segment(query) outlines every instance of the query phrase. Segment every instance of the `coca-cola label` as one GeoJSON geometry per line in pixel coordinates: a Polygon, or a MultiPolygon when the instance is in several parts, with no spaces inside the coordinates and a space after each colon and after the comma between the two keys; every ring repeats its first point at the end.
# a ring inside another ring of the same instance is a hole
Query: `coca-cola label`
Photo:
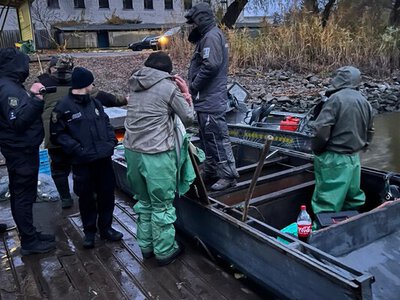
{"type": "Polygon", "coordinates": [[[312,228],[311,224],[298,224],[298,236],[301,237],[307,237],[311,234],[312,228]]]}

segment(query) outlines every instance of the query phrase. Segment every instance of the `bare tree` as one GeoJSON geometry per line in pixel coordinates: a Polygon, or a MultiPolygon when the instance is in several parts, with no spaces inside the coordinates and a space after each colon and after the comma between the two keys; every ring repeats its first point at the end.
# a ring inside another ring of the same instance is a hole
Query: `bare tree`
{"type": "Polygon", "coordinates": [[[244,8],[249,1],[247,0],[234,0],[229,6],[226,12],[221,21],[221,23],[229,28],[232,28],[244,8]]]}
{"type": "Polygon", "coordinates": [[[66,49],[66,39],[62,45],[58,43],[53,34],[52,29],[52,25],[60,20],[61,18],[59,11],[53,9],[49,9],[45,0],[37,0],[32,2],[31,11],[32,19],[40,25],[46,32],[46,38],[59,49],[66,49]]]}

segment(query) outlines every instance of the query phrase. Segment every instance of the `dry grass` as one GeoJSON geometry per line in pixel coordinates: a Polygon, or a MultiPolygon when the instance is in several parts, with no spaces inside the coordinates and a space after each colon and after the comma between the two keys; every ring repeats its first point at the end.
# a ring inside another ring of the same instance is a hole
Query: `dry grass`
{"type": "MultiPolygon", "coordinates": [[[[391,28],[375,27],[366,20],[360,22],[358,27],[348,27],[338,26],[344,22],[333,17],[326,27],[322,29],[319,19],[297,17],[280,26],[273,26],[269,24],[265,24],[257,37],[252,37],[249,30],[225,30],[230,47],[230,71],[234,73],[242,68],[253,68],[262,71],[270,69],[290,69],[301,72],[329,72],[338,67],[345,65],[353,65],[358,67],[364,72],[377,75],[388,75],[392,70],[400,68],[400,30],[391,28]]],[[[170,53],[175,60],[184,60],[191,56],[194,47],[185,39],[175,39],[170,53]]]]}

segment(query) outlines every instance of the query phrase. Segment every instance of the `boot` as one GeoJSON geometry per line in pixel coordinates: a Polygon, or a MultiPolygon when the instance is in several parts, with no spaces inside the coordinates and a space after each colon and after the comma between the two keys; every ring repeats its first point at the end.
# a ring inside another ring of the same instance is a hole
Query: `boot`
{"type": "Polygon", "coordinates": [[[208,173],[201,173],[202,180],[205,186],[210,186],[214,184],[214,183],[218,181],[218,177],[214,175],[212,175],[208,173]]]}
{"type": "Polygon", "coordinates": [[[89,232],[87,233],[85,233],[85,234],[82,245],[83,245],[83,248],[88,249],[94,248],[95,246],[95,233],[89,232]]]}
{"type": "Polygon", "coordinates": [[[147,252],[143,252],[142,250],[142,255],[144,259],[149,259],[155,256],[153,251],[147,252]]]}
{"type": "Polygon", "coordinates": [[[112,228],[109,229],[103,232],[100,232],[100,237],[101,239],[105,239],[109,241],[116,242],[114,241],[119,241],[122,239],[123,235],[122,233],[112,228]]]}
{"type": "Polygon", "coordinates": [[[234,179],[220,178],[216,183],[211,186],[211,189],[215,191],[220,191],[226,189],[230,187],[233,187],[237,185],[237,183],[236,179],[234,179]]]}
{"type": "Polygon", "coordinates": [[[27,245],[25,245],[21,246],[20,252],[22,256],[34,254],[46,253],[56,248],[56,246],[55,242],[51,242],[45,241],[35,240],[35,241],[27,245]]]}
{"type": "Polygon", "coordinates": [[[177,242],[178,246],[178,248],[168,257],[160,259],[161,258],[156,258],[157,262],[159,266],[164,266],[169,264],[175,261],[177,257],[184,253],[184,249],[183,245],[179,242],[177,242]]]}

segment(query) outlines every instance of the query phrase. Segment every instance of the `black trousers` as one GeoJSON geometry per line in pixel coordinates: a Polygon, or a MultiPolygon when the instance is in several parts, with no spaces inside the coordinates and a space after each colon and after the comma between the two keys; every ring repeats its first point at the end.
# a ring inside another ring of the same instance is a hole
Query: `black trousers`
{"type": "Polygon", "coordinates": [[[88,163],[76,165],[72,166],[73,173],[74,191],[79,197],[79,207],[84,230],[85,233],[95,233],[98,227],[100,233],[105,231],[111,228],[115,201],[114,191],[115,187],[115,177],[112,165],[111,156],[88,163]]]}
{"type": "Polygon", "coordinates": [[[1,148],[2,153],[5,158],[8,171],[11,208],[12,214],[21,238],[21,245],[23,246],[36,241],[36,229],[33,225],[33,219],[32,208],[37,196],[37,187],[39,164],[39,146],[23,149],[19,149],[4,147],[1,148]]]}
{"type": "Polygon", "coordinates": [[[206,156],[205,165],[205,173],[210,176],[215,176],[215,174],[220,178],[235,178],[239,177],[238,173],[235,166],[235,161],[229,137],[228,129],[225,117],[225,113],[217,114],[212,114],[200,112],[197,112],[201,143],[206,156]]]}
{"type": "Polygon", "coordinates": [[[51,161],[51,174],[56,187],[61,199],[70,199],[71,197],[69,186],[68,178],[70,173],[72,169],[72,166],[70,162],[70,157],[60,148],[49,148],[48,151],[51,161]]]}

